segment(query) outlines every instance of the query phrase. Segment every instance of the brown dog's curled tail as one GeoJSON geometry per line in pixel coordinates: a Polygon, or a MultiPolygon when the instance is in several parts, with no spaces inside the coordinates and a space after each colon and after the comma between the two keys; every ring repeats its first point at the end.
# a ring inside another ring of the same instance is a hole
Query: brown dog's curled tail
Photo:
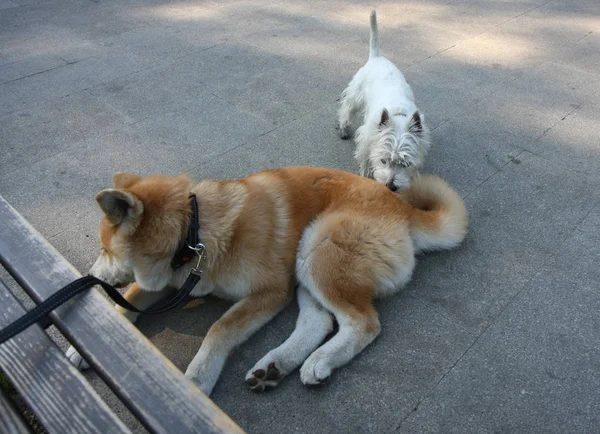
{"type": "Polygon", "coordinates": [[[459,194],[438,176],[422,175],[413,179],[409,188],[398,194],[412,206],[410,221],[411,227],[411,235],[416,251],[451,249],[460,244],[465,237],[467,232],[468,214],[464,204],[459,194]]]}

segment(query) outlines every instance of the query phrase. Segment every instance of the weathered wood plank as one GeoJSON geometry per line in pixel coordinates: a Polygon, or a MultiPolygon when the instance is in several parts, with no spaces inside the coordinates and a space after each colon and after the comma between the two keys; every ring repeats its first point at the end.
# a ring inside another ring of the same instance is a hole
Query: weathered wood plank
{"type": "MultiPolygon", "coordinates": [[[[59,433],[129,433],[130,431],[108,407],[96,393],[78,370],[72,366],[60,350],[38,326],[34,325],[0,346],[0,366],[29,407],[40,421],[47,431],[59,433]]],[[[0,281],[0,328],[4,327],[25,313],[25,309],[17,301],[4,284],[0,281]]]]}
{"type": "Polygon", "coordinates": [[[2,389],[0,389],[0,433],[7,434],[23,434],[30,433],[31,431],[16,408],[2,389]]]}
{"type": "MultiPolygon", "coordinates": [[[[54,324],[78,350],[115,393],[150,431],[161,433],[205,432],[210,433],[242,433],[241,429],[190,381],[143,336],[137,329],[117,312],[101,294],[94,288],[53,312],[51,316],[54,324]]],[[[0,196],[0,259],[4,266],[35,301],[40,302],[81,275],[0,196]]]]}

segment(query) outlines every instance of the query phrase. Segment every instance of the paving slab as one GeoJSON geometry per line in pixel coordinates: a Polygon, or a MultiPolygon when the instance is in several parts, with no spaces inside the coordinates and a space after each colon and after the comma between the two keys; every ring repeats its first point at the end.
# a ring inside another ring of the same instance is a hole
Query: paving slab
{"type": "Polygon", "coordinates": [[[341,92],[346,84],[344,80],[330,72],[327,64],[318,69],[299,61],[295,61],[270,70],[264,73],[247,78],[227,86],[216,83],[214,93],[225,100],[244,110],[252,112],[258,110],[274,125],[281,125],[308,113],[313,110],[320,109],[326,104],[331,103],[338,99],[341,92]]]}
{"type": "Polygon", "coordinates": [[[252,47],[230,44],[219,45],[184,56],[168,64],[151,68],[103,83],[89,89],[89,92],[107,104],[118,109],[129,117],[138,121],[154,116],[174,111],[182,111],[186,108],[198,105],[200,101],[211,101],[216,98],[211,92],[217,86],[228,86],[251,74],[256,74],[293,61],[293,60],[280,55],[264,53],[252,47]]]}
{"type": "Polygon", "coordinates": [[[600,208],[596,207],[567,239],[554,256],[545,264],[504,312],[450,372],[399,427],[398,433],[477,433],[500,432],[555,433],[573,432],[590,433],[596,431],[600,423],[600,401],[597,391],[600,386],[600,368],[598,361],[600,350],[598,335],[600,324],[597,313],[600,308],[598,258],[600,254],[600,208]]]}
{"type": "Polygon", "coordinates": [[[190,174],[198,179],[208,178],[217,179],[238,179],[260,170],[281,167],[291,165],[304,165],[316,167],[332,165],[342,170],[356,171],[357,165],[353,157],[354,144],[350,141],[343,141],[339,139],[335,126],[335,115],[337,108],[336,104],[328,104],[320,110],[302,116],[251,141],[243,146],[222,154],[218,158],[218,164],[211,160],[206,160],[190,170],[190,174]]]}
{"type": "Polygon", "coordinates": [[[225,151],[248,142],[271,129],[269,122],[231,106],[211,95],[205,98],[202,106],[198,102],[192,107],[181,107],[181,111],[168,113],[158,118],[152,118],[127,126],[105,135],[75,142],[65,150],[31,165],[26,171],[16,170],[0,177],[0,190],[5,198],[35,226],[43,235],[50,237],[80,223],[97,212],[93,198],[100,189],[110,187],[112,174],[119,171],[126,171],[143,174],[170,174],[175,175],[190,169],[202,161],[213,159],[225,151]],[[209,128],[222,122],[227,128],[209,128]],[[45,203],[47,208],[40,214],[40,202],[45,203]],[[198,118],[207,120],[212,118],[212,122],[197,122],[198,118]],[[158,160],[155,155],[166,154],[158,160]]]}
{"type": "Polygon", "coordinates": [[[133,121],[108,105],[101,102],[85,91],[80,91],[66,96],[52,103],[19,110],[9,115],[0,118],[0,141],[3,145],[1,151],[0,172],[3,176],[72,147],[77,143],[85,139],[100,136],[123,127],[133,121]]]}
{"type": "Polygon", "coordinates": [[[557,251],[560,245],[600,199],[599,182],[572,175],[568,169],[560,168],[537,156],[523,152],[515,158],[467,197],[466,201],[470,216],[469,234],[462,247],[453,252],[424,256],[420,261],[426,265],[416,270],[413,289],[415,295],[437,306],[447,315],[469,330],[479,334],[492,322],[507,304],[557,251]],[[438,272],[429,272],[434,265],[438,272]]]}
{"type": "Polygon", "coordinates": [[[44,73],[30,76],[3,84],[15,94],[17,98],[26,104],[33,105],[54,100],[88,88],[103,82],[151,67],[157,63],[153,60],[141,57],[132,53],[123,52],[119,53],[111,53],[88,58],[80,61],[49,70],[44,73]]]}

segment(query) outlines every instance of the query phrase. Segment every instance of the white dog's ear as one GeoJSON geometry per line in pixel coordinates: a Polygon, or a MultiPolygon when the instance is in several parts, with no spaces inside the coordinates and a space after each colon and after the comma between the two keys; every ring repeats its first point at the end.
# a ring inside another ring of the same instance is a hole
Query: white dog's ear
{"type": "Polygon", "coordinates": [[[381,115],[381,119],[379,125],[382,126],[386,125],[389,121],[390,117],[389,118],[389,113],[386,108],[384,108],[381,115]]]}
{"type": "Polygon", "coordinates": [[[118,225],[124,222],[137,220],[141,215],[143,211],[143,204],[141,200],[131,193],[122,190],[114,189],[104,189],[96,195],[96,200],[109,221],[114,225],[118,225]]]}
{"type": "Polygon", "coordinates": [[[409,121],[409,124],[408,131],[416,135],[422,135],[423,133],[423,127],[422,116],[418,110],[416,110],[413,114],[409,121]]]}

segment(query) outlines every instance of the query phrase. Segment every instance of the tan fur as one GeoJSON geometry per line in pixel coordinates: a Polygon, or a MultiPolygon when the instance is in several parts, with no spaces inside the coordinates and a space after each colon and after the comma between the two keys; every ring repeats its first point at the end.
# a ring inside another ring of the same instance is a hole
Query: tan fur
{"type": "MultiPolygon", "coordinates": [[[[195,193],[199,203],[200,239],[207,247],[203,279],[194,291],[194,295],[214,294],[238,302],[210,329],[199,352],[186,372],[210,394],[227,354],[280,311],[290,301],[296,279],[324,309],[334,314],[340,324],[352,331],[354,350],[359,351],[379,334],[380,324],[372,303],[374,298],[392,293],[409,280],[414,266],[414,252],[422,248],[420,239],[424,236],[429,240],[452,238],[455,246],[465,236],[467,220],[466,212],[458,195],[439,178],[423,177],[402,194],[393,193],[383,185],[372,180],[336,170],[301,167],[290,167],[257,173],[239,181],[203,181],[195,184],[186,177],[143,177],[118,173],[114,178],[115,190],[106,190],[104,194],[130,194],[144,205],[139,221],[127,216],[117,225],[111,223],[111,210],[103,209],[107,215],[100,227],[100,236],[104,251],[92,271],[112,283],[128,284],[134,277],[138,280],[125,295],[135,305],[145,307],[157,300],[163,285],[180,286],[192,264],[174,272],[168,264],[185,238],[190,218],[189,192],[195,193]]],[[[303,372],[303,380],[313,374],[303,372]]],[[[354,352],[336,364],[344,363],[354,352]]],[[[435,248],[431,241],[425,248],[435,248]]]]}

